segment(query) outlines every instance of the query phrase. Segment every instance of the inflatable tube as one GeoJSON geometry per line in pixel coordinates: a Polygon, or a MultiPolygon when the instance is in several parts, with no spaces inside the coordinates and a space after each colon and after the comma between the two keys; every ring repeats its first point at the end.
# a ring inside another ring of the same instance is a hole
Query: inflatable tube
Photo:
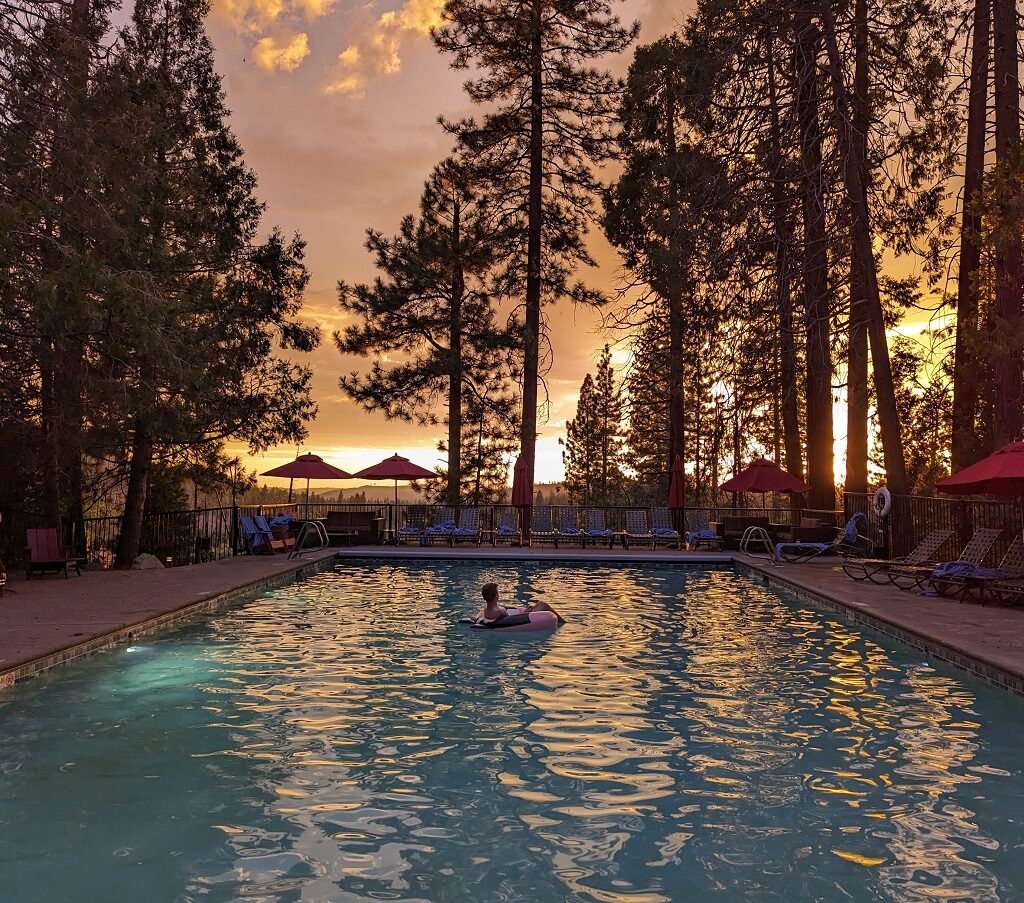
{"type": "Polygon", "coordinates": [[[474,630],[488,631],[506,633],[531,632],[551,630],[558,626],[558,618],[553,612],[544,610],[523,614],[516,614],[487,623],[483,621],[465,618],[461,620],[460,624],[468,625],[474,630]]]}

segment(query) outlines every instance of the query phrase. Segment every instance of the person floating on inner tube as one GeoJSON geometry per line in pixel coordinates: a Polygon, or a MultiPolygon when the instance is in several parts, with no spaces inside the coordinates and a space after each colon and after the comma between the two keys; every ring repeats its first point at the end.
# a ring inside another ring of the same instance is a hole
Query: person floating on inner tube
{"type": "Polygon", "coordinates": [[[541,601],[529,606],[513,607],[507,607],[498,603],[499,591],[498,584],[493,582],[482,585],[481,592],[486,605],[480,618],[486,623],[490,623],[501,618],[538,611],[551,611],[558,619],[559,623],[566,623],[559,613],[545,602],[541,601]]]}

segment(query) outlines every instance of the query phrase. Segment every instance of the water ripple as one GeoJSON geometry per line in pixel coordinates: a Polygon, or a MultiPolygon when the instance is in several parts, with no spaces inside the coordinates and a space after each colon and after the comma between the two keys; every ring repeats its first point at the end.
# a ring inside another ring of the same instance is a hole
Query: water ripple
{"type": "Polygon", "coordinates": [[[12,900],[108,899],[320,901],[577,900],[648,903],[719,896],[733,900],[1016,901],[1024,898],[1024,788],[1018,751],[1024,747],[1024,705],[887,646],[830,616],[779,598],[732,573],[650,568],[472,564],[400,565],[350,563],[157,642],[102,655],[28,686],[0,705],[0,862],[12,900]],[[455,627],[454,619],[474,609],[485,581],[496,580],[507,598],[554,603],[570,622],[553,636],[483,636],[455,627]]]}

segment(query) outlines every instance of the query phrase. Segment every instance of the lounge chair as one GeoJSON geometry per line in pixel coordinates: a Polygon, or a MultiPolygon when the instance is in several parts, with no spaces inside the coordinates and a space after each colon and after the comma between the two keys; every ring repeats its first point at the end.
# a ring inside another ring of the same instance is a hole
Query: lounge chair
{"type": "Polygon", "coordinates": [[[534,507],[532,513],[532,519],[530,533],[530,545],[534,542],[552,542],[557,549],[558,545],[558,533],[554,530],[551,519],[551,508],[545,507],[534,507]]]}
{"type": "Polygon", "coordinates": [[[990,595],[999,596],[998,586],[1003,585],[1008,587],[1024,578],[1024,536],[1018,534],[995,569],[973,565],[954,563],[947,568],[948,573],[943,574],[942,566],[937,567],[933,572],[929,582],[931,588],[940,595],[951,595],[959,591],[959,601],[963,602],[970,593],[975,593],[980,603],[984,605],[990,595]]]}
{"type": "Polygon", "coordinates": [[[73,568],[77,575],[81,576],[80,563],[81,559],[72,556],[68,548],[60,544],[57,528],[36,528],[26,530],[27,541],[26,558],[26,576],[29,580],[33,573],[63,572],[66,579],[69,579],[69,570],[73,568]]]}
{"type": "Polygon", "coordinates": [[[651,508],[651,526],[650,531],[655,537],[655,546],[660,542],[668,546],[674,545],[678,549],[682,549],[682,535],[674,528],[671,511],[667,508],[651,508]]]}
{"type": "Polygon", "coordinates": [[[624,545],[628,549],[631,543],[647,543],[654,550],[656,538],[649,530],[647,512],[642,510],[628,510],[625,515],[626,529],[624,536],[624,545]]]}
{"type": "Polygon", "coordinates": [[[481,543],[481,535],[479,509],[475,508],[464,508],[460,511],[458,525],[452,533],[452,545],[458,542],[474,542],[478,547],[481,543]]]}
{"type": "MultiPolygon", "coordinates": [[[[998,529],[986,528],[979,528],[964,548],[956,563],[980,566],[1002,531],[998,529]]],[[[943,568],[941,564],[936,567],[932,565],[902,566],[889,569],[888,575],[892,583],[902,589],[920,589],[928,582],[936,571],[943,568]]],[[[954,564],[947,561],[947,565],[954,564]]]]}
{"type": "Polygon", "coordinates": [[[440,507],[435,515],[434,523],[423,531],[423,536],[428,544],[432,544],[436,542],[445,542],[453,546],[454,542],[453,536],[457,526],[455,516],[454,509],[450,507],[440,507]]]}
{"type": "Polygon", "coordinates": [[[574,506],[565,506],[558,509],[559,515],[557,532],[559,541],[564,540],[579,541],[581,548],[585,546],[586,540],[585,533],[578,525],[578,509],[574,506]]]}
{"type": "Polygon", "coordinates": [[[522,532],[519,526],[518,515],[516,511],[500,511],[497,515],[497,521],[491,536],[492,546],[496,546],[500,542],[506,542],[516,545],[522,545],[522,532]]]}
{"type": "Polygon", "coordinates": [[[255,516],[253,519],[256,526],[265,536],[269,536],[269,540],[272,548],[275,552],[279,550],[288,552],[294,546],[295,542],[286,525],[271,525],[264,516],[255,516]]]}
{"type": "Polygon", "coordinates": [[[845,558],[842,563],[843,570],[850,578],[859,581],[867,580],[879,584],[886,584],[890,582],[888,572],[892,567],[937,566],[938,562],[936,557],[939,551],[955,534],[951,530],[935,530],[930,533],[907,555],[897,559],[855,558],[845,558]]]}
{"type": "Polygon", "coordinates": [[[722,539],[715,530],[711,529],[707,513],[701,510],[697,510],[688,512],[687,519],[688,528],[685,538],[687,548],[693,550],[699,549],[722,550],[722,539]]]}
{"type": "Polygon", "coordinates": [[[275,554],[274,540],[272,532],[268,528],[264,529],[258,526],[253,517],[244,516],[239,519],[246,550],[250,555],[261,554],[275,554]]]}
{"type": "Polygon", "coordinates": [[[603,509],[587,508],[584,513],[586,528],[583,543],[593,542],[595,545],[607,543],[609,549],[614,547],[615,532],[607,528],[605,512],[603,509]]]}
{"type": "Polygon", "coordinates": [[[774,546],[774,556],[777,561],[786,561],[791,563],[804,562],[821,556],[830,555],[846,556],[859,554],[863,556],[866,549],[871,547],[868,539],[859,534],[858,529],[860,522],[867,522],[867,516],[862,512],[856,512],[842,529],[838,531],[835,539],[831,543],[803,542],[780,542],[774,546]]]}

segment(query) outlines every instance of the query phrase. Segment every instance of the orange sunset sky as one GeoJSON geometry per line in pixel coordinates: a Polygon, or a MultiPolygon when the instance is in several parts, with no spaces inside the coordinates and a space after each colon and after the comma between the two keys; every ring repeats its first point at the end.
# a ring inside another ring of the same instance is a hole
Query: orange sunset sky
{"type": "MultiPolygon", "coordinates": [[[[304,315],[321,326],[325,341],[308,359],[315,372],[314,393],[320,410],[303,448],[353,472],[397,451],[428,467],[441,462],[435,445],[444,428],[415,426],[364,413],[341,395],[338,376],[367,362],[338,354],[329,335],[345,322],[336,305],[335,282],[370,280],[375,273],[362,241],[369,225],[392,234],[404,214],[415,211],[423,181],[433,165],[448,153],[452,143],[435,121],[440,114],[453,119],[473,111],[460,89],[465,74],[453,72],[429,39],[428,28],[437,22],[442,0],[417,0],[358,3],[348,0],[214,0],[209,24],[235,130],[260,181],[259,194],[269,205],[265,223],[300,232],[307,241],[311,278],[304,315]]],[[[537,481],[561,480],[563,469],[557,440],[574,411],[580,383],[609,337],[601,333],[598,313],[563,305],[549,312],[556,359],[548,381],[552,404],[548,422],[541,425],[537,456],[537,481]]],[[[627,0],[616,7],[623,21],[640,20],[642,43],[672,31],[692,7],[690,0],[627,0]]],[[[599,235],[592,233],[591,246],[601,266],[588,276],[592,285],[609,290],[617,285],[618,258],[599,235]]],[[[280,447],[252,460],[243,447],[230,447],[260,472],[294,458],[296,447],[280,447]]],[[[631,55],[607,60],[609,68],[624,75],[631,55]]]]}

